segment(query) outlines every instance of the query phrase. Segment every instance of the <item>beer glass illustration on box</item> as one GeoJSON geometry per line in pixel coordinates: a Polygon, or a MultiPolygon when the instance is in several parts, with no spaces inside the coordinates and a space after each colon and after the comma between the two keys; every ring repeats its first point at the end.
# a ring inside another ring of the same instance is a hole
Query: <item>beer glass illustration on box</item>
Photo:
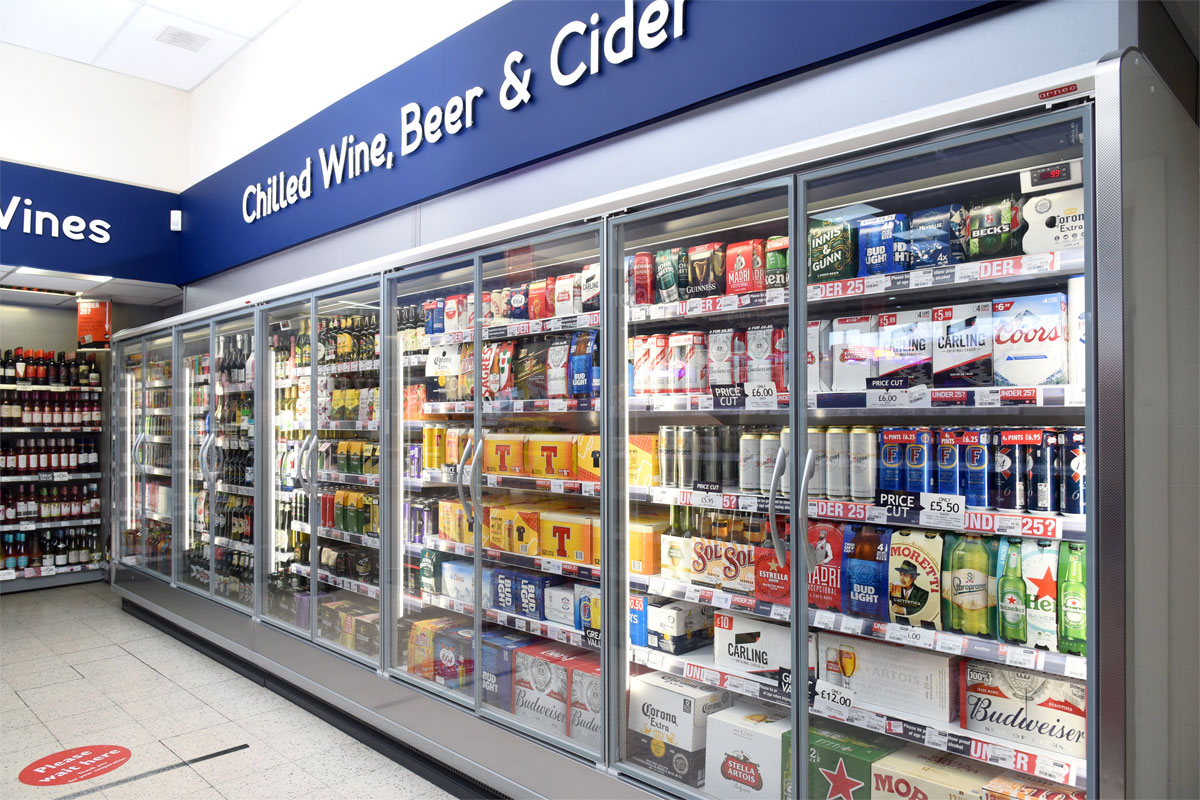
{"type": "Polygon", "coordinates": [[[853,647],[848,644],[840,644],[837,649],[837,661],[839,670],[842,677],[842,686],[848,689],[852,688],[850,680],[857,667],[857,656],[853,647]]]}

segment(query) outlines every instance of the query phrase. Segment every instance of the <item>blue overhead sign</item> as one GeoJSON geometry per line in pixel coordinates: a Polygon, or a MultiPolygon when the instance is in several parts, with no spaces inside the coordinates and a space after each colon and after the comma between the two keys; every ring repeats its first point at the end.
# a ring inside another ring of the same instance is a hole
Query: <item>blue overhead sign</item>
{"type": "Polygon", "coordinates": [[[179,208],[180,197],[175,194],[9,162],[0,161],[0,264],[107,276],[118,278],[177,283],[180,275],[180,234],[170,231],[170,211],[179,208]]]}
{"type": "MultiPolygon", "coordinates": [[[[184,229],[180,284],[191,281],[743,89],[919,32],[985,6],[991,0],[804,0],[516,0],[353,93],[183,193],[184,229]]],[[[770,125],[768,120],[747,120],[750,125],[770,125]]]]}

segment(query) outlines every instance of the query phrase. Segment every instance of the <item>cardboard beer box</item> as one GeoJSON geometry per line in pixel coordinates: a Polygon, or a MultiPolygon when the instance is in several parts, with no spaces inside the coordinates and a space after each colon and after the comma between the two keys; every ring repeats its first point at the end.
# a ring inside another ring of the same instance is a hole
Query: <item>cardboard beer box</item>
{"type": "Polygon", "coordinates": [[[668,529],[668,523],[656,521],[630,521],[626,527],[629,551],[629,569],[632,574],[645,575],[658,575],[661,568],[661,536],[668,529]]]}
{"type": "Polygon", "coordinates": [[[843,527],[843,548],[841,585],[842,593],[842,612],[857,616],[882,621],[888,621],[888,609],[887,605],[890,529],[879,526],[845,523],[843,527]]]}
{"type": "Polygon", "coordinates": [[[451,554],[442,551],[429,548],[424,548],[421,553],[420,571],[421,585],[421,590],[433,594],[442,594],[442,565],[451,560],[451,554]]]}
{"type": "Polygon", "coordinates": [[[738,702],[734,706],[715,713],[709,719],[708,743],[706,765],[705,793],[720,798],[752,797],[785,800],[791,756],[791,723],[785,711],[738,702]]]}
{"type": "Polygon", "coordinates": [[[972,260],[998,258],[1019,252],[1021,225],[1021,210],[1015,197],[1011,196],[989,198],[972,206],[969,211],[967,222],[967,256],[972,260]]]}
{"type": "Polygon", "coordinates": [[[889,618],[891,622],[941,631],[941,576],[943,541],[940,533],[920,531],[897,530],[893,532],[889,545],[889,618]]]}
{"type": "Polygon", "coordinates": [[[814,519],[808,522],[809,563],[813,565],[809,577],[808,605],[814,608],[840,611],[842,607],[841,577],[843,554],[843,524],[814,519]]]}
{"type": "Polygon", "coordinates": [[[1022,574],[1026,589],[1026,608],[1027,646],[1054,652],[1058,652],[1058,594],[1059,550],[1058,541],[1025,539],[1021,543],[1022,574]]]}
{"type": "Polygon", "coordinates": [[[783,605],[791,605],[790,569],[790,553],[785,554],[785,563],[781,565],[773,547],[755,547],[754,552],[755,586],[754,591],[755,599],[762,602],[783,605]]]}
{"type": "Polygon", "coordinates": [[[575,478],[581,481],[588,481],[597,482],[601,480],[601,448],[600,437],[596,435],[578,435],[575,440],[574,448],[575,452],[575,478]]]}
{"type": "Polygon", "coordinates": [[[756,569],[753,545],[730,542],[721,544],[722,552],[720,564],[720,588],[728,592],[749,596],[754,595],[756,569]]]}
{"type": "Polygon", "coordinates": [[[910,216],[909,241],[909,269],[916,269],[966,262],[966,240],[967,212],[961,204],[949,204],[915,212],[910,216]]]}
{"type": "Polygon", "coordinates": [[[524,460],[526,435],[514,433],[496,432],[488,435],[483,441],[483,465],[485,473],[501,475],[526,475],[525,458],[524,460]]]}
{"type": "Polygon", "coordinates": [[[961,725],[964,729],[997,737],[1003,740],[1076,758],[1084,758],[1086,754],[1087,686],[1083,681],[998,664],[971,660],[961,664],[961,725]]]}
{"type": "Polygon", "coordinates": [[[1022,240],[1023,253],[1041,253],[1083,246],[1086,228],[1083,188],[1077,188],[1064,191],[1047,193],[1028,198],[1022,205],[1022,212],[1028,226],[1022,240]]]}
{"type": "Polygon", "coordinates": [[[958,711],[958,663],[962,657],[821,631],[817,635],[818,661],[818,678],[849,688],[854,692],[855,704],[929,719],[944,723],[954,721],[958,711]]]}
{"type": "Polygon", "coordinates": [[[829,337],[832,362],[832,391],[837,392],[865,391],[868,377],[876,377],[878,373],[878,317],[873,315],[837,318],[833,320],[829,337]]]}
{"type": "Polygon", "coordinates": [[[548,345],[546,353],[546,395],[550,400],[569,397],[569,358],[571,347],[571,338],[569,334],[548,337],[548,345]]]}
{"type": "Polygon", "coordinates": [[[704,780],[708,724],[710,716],[733,705],[733,695],[726,690],[716,689],[686,678],[664,673],[653,672],[631,678],[628,716],[630,761],[654,772],[689,786],[700,787],[704,780]]]}
{"type": "Polygon", "coordinates": [[[414,620],[410,629],[407,641],[407,661],[406,668],[409,673],[428,680],[434,680],[435,638],[438,632],[458,626],[459,620],[446,616],[414,620]]]}
{"type": "Polygon", "coordinates": [[[542,731],[565,738],[567,734],[567,708],[569,696],[568,675],[568,663],[580,657],[581,652],[567,646],[541,642],[517,650],[515,661],[514,690],[514,713],[516,718],[542,731]]]}
{"type": "Polygon", "coordinates": [[[791,668],[790,627],[734,612],[718,610],[714,615],[714,660],[717,665],[731,667],[743,672],[766,678],[773,678],[791,668]]]}
{"type": "Polygon", "coordinates": [[[994,378],[996,386],[1037,386],[1063,384],[1067,382],[1068,352],[1066,322],[1067,297],[1063,292],[995,300],[992,305],[992,317],[994,332],[994,378]]]}
{"type": "Polygon", "coordinates": [[[601,662],[599,653],[588,653],[568,663],[569,698],[570,696],[567,736],[571,739],[585,746],[598,749],[602,746],[603,683],[601,677],[601,662]]]}
{"type": "Polygon", "coordinates": [[[371,613],[357,616],[354,620],[354,650],[370,657],[378,656],[380,645],[379,613],[371,613]]]}
{"type": "Polygon", "coordinates": [[[986,302],[937,307],[931,309],[934,384],[936,388],[967,388],[992,386],[993,380],[992,305],[986,302]]]}
{"type": "Polygon", "coordinates": [[[809,728],[809,797],[817,800],[840,797],[844,800],[872,800],[872,767],[874,763],[905,746],[902,742],[884,735],[840,725],[815,718],[809,728]]]}
{"type": "Polygon", "coordinates": [[[577,582],[573,588],[573,618],[571,623],[577,630],[585,630],[589,628],[600,629],[602,624],[601,605],[601,593],[599,587],[582,582],[577,582]]]}
{"type": "Polygon", "coordinates": [[[426,364],[425,379],[426,394],[430,402],[444,402],[457,400],[459,394],[458,381],[461,369],[460,344],[444,344],[430,347],[426,364]]]}
{"type": "Polygon", "coordinates": [[[453,599],[468,603],[474,603],[474,564],[468,561],[449,560],[441,563],[442,577],[442,594],[453,599]]]}
{"type": "Polygon", "coordinates": [[[879,354],[879,378],[905,378],[910,386],[933,386],[933,345],[931,337],[931,311],[926,309],[879,314],[878,318],[879,354]]]}
{"type": "Polygon", "coordinates": [[[688,249],[688,285],[684,287],[685,299],[708,297],[724,294],[726,289],[725,252],[725,244],[719,242],[695,246],[688,249]]]}
{"type": "Polygon", "coordinates": [[[764,290],[766,275],[764,240],[754,239],[729,245],[726,250],[726,259],[727,273],[725,294],[738,294],[764,290]]]}
{"type": "Polygon", "coordinates": [[[903,235],[908,230],[908,218],[906,214],[900,213],[860,220],[858,224],[858,249],[859,253],[858,276],[863,277],[901,272],[909,268],[908,244],[903,235]]]}
{"type": "Polygon", "coordinates": [[[832,324],[831,320],[810,320],[807,324],[807,392],[832,392],[832,373],[833,363],[829,340],[832,324]]]}
{"type": "Polygon", "coordinates": [[[656,598],[647,603],[647,646],[675,655],[679,655],[710,645],[713,639],[714,612],[711,607],[665,598],[656,598]]]}
{"type": "Polygon", "coordinates": [[[574,584],[546,585],[544,597],[544,613],[547,620],[559,623],[571,627],[575,627],[575,601],[576,593],[574,584]]]}
{"type": "Polygon", "coordinates": [[[540,541],[541,515],[537,509],[529,505],[491,506],[488,523],[490,534],[490,540],[494,545],[508,552],[522,555],[535,556],[540,554],[540,541]]]}
{"type": "Polygon", "coordinates": [[[547,352],[550,343],[546,339],[534,338],[520,341],[515,348],[513,370],[513,399],[537,400],[547,398],[547,369],[548,365],[547,352]]]}
{"type": "Polygon", "coordinates": [[[515,652],[519,649],[530,645],[535,641],[534,637],[525,633],[504,629],[492,629],[483,631],[481,653],[481,676],[484,702],[509,713],[513,712],[513,683],[515,652]]]}
{"type": "Polygon", "coordinates": [[[850,279],[856,276],[858,269],[856,250],[858,235],[857,222],[852,220],[841,221],[810,219],[808,231],[808,284],[850,279]]]}
{"type": "Polygon", "coordinates": [[[692,578],[693,553],[692,540],[686,537],[663,535],[661,539],[660,556],[660,572],[664,578],[685,582],[690,582],[692,578]]]}
{"type": "Polygon", "coordinates": [[[530,476],[541,478],[575,479],[575,438],[573,434],[527,434],[526,441],[525,463],[530,476]]]}
{"type": "Polygon", "coordinates": [[[494,574],[495,609],[511,613],[517,613],[518,605],[519,580],[524,571],[515,569],[495,568],[494,574]]]}
{"type": "Polygon", "coordinates": [[[545,620],[545,594],[548,587],[562,584],[565,580],[562,576],[539,572],[529,572],[523,571],[518,574],[516,582],[516,592],[514,613],[536,620],[545,620]]]}
{"type": "Polygon", "coordinates": [[[450,689],[470,691],[473,672],[472,644],[473,629],[468,626],[439,631],[435,636],[434,680],[450,689]]]}
{"type": "Polygon", "coordinates": [[[587,515],[575,513],[542,513],[540,517],[539,540],[541,556],[590,565],[592,541],[591,518],[587,515]]]}
{"type": "Polygon", "coordinates": [[[598,516],[591,516],[591,523],[592,538],[591,551],[591,558],[590,562],[593,567],[599,568],[602,562],[603,540],[601,518],[598,516]]]}
{"type": "Polygon", "coordinates": [[[628,436],[628,456],[629,468],[628,481],[630,486],[641,486],[645,487],[658,485],[659,479],[658,438],[657,434],[636,434],[628,436]]]}
{"type": "Polygon", "coordinates": [[[987,782],[983,787],[984,800],[1086,800],[1086,792],[1082,789],[1074,789],[1024,774],[1004,773],[987,782]]]}
{"type": "Polygon", "coordinates": [[[917,797],[932,800],[983,800],[983,784],[1002,773],[1001,768],[953,754],[935,751],[916,745],[910,745],[875,762],[872,768],[872,800],[912,800],[917,797]]]}
{"type": "Polygon", "coordinates": [[[722,558],[723,544],[713,539],[694,537],[688,540],[691,546],[691,582],[695,584],[716,587],[720,587],[722,580],[722,558]]]}

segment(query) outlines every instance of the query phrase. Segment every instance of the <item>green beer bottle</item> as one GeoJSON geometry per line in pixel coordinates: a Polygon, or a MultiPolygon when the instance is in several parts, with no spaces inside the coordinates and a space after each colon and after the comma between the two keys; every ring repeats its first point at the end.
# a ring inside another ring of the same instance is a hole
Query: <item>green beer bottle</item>
{"type": "Polygon", "coordinates": [[[682,520],[682,510],[680,506],[676,505],[670,505],[669,527],[665,535],[679,537],[685,536],[685,532],[682,520]]]}
{"type": "Polygon", "coordinates": [[[1066,543],[1060,556],[1066,563],[1064,570],[1064,577],[1059,583],[1059,613],[1058,630],[1059,648],[1061,652],[1086,656],[1086,616],[1085,545],[1081,543],[1066,543]]]}
{"type": "Polygon", "coordinates": [[[1003,574],[998,583],[997,590],[999,607],[998,622],[998,634],[1001,641],[1024,645],[1027,639],[1026,608],[1026,592],[1021,566],[1021,539],[1011,539],[1007,542],[1008,550],[1003,574]]]}
{"type": "Polygon", "coordinates": [[[950,556],[950,588],[951,600],[958,629],[961,633],[983,636],[991,636],[988,590],[988,581],[990,558],[987,548],[979,535],[965,534],[955,547],[950,556]]]}

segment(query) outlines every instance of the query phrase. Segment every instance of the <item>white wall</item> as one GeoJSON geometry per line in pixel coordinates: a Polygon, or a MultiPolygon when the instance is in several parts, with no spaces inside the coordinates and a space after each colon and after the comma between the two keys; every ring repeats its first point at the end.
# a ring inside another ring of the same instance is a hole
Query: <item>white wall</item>
{"type": "Polygon", "coordinates": [[[5,43],[0,43],[0,113],[0,159],[172,191],[180,191],[188,185],[188,133],[189,95],[184,91],[5,43]]]}
{"type": "Polygon", "coordinates": [[[191,93],[189,184],[199,181],[264,144],[362,86],[403,63],[500,6],[506,0],[455,0],[434,3],[423,0],[302,0],[293,9],[231,59],[191,93]]]}

